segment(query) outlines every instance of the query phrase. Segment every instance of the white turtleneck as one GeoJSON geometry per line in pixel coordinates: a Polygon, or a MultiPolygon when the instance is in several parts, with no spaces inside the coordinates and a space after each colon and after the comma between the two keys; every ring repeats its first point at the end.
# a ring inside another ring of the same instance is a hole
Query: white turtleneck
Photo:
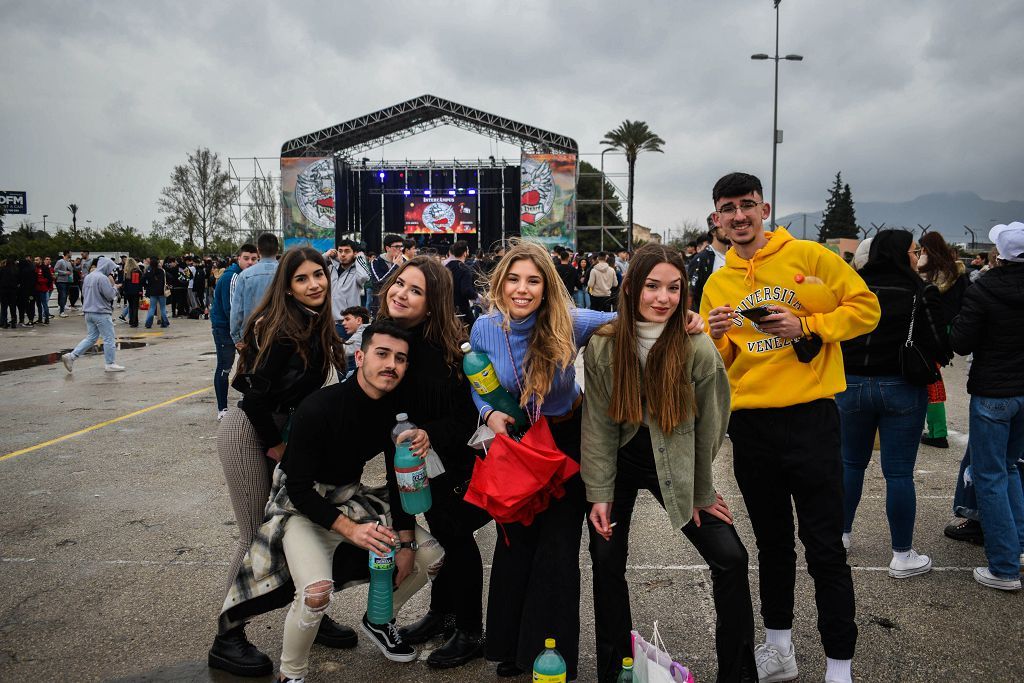
{"type": "Polygon", "coordinates": [[[647,358],[650,351],[653,347],[660,336],[665,327],[665,323],[657,323],[642,321],[636,322],[637,339],[638,345],[637,350],[642,370],[645,368],[647,358]]]}

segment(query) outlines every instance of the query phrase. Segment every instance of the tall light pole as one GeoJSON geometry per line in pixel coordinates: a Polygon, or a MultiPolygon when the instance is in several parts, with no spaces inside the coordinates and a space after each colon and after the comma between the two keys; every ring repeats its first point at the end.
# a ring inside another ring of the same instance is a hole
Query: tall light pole
{"type": "Polygon", "coordinates": [[[795,54],[790,54],[780,57],[779,52],[779,5],[782,0],[773,0],[776,13],[775,52],[774,57],[763,53],[753,54],[751,60],[774,60],[775,64],[774,85],[773,143],[772,176],[771,207],[771,229],[774,230],[776,226],[776,180],[777,158],[777,146],[782,140],[782,131],[778,129],[778,84],[779,60],[796,61],[803,61],[803,56],[795,54]]]}
{"type": "Polygon", "coordinates": [[[43,214],[43,220],[44,228],[44,232],[46,232],[46,220],[48,216],[48,214],[43,214]]]}

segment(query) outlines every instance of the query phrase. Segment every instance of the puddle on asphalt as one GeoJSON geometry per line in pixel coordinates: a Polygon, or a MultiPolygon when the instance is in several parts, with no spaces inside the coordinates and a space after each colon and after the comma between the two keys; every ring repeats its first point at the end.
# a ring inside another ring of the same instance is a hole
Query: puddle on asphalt
{"type": "MultiPolygon", "coordinates": [[[[59,363],[63,354],[71,351],[73,349],[65,349],[55,352],[23,358],[12,359],[0,362],[0,374],[20,370],[59,363]]],[[[116,349],[121,350],[145,347],[149,345],[147,342],[131,341],[127,339],[116,339],[116,349]]],[[[86,351],[84,355],[102,355],[102,343],[86,351]]]]}

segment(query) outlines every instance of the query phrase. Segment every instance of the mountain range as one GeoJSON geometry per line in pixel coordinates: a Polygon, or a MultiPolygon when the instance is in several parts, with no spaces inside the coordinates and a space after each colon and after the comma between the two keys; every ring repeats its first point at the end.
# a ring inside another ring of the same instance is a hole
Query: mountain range
{"type": "MultiPolygon", "coordinates": [[[[988,243],[988,233],[991,227],[997,224],[1024,220],[1024,201],[1016,200],[1003,202],[984,199],[970,190],[956,192],[926,194],[905,202],[855,202],[856,221],[859,226],[873,233],[872,224],[880,226],[884,223],[886,228],[903,227],[921,233],[919,226],[931,226],[929,230],[940,232],[949,243],[988,243]],[[976,239],[972,240],[970,233],[965,229],[965,225],[975,232],[976,239]]],[[[818,229],[814,226],[822,221],[822,211],[803,213],[793,213],[777,217],[777,223],[784,226],[789,224],[789,230],[796,237],[804,237],[805,215],[806,219],[806,238],[817,239],[818,229]]]]}

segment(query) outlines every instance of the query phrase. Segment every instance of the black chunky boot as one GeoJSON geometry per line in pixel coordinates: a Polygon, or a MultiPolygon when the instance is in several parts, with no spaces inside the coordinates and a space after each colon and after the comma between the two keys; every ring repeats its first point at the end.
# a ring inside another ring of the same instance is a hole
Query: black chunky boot
{"type": "Polygon", "coordinates": [[[400,629],[400,634],[403,641],[411,645],[424,643],[436,636],[443,635],[446,641],[454,632],[454,615],[429,610],[422,618],[406,627],[400,629]]]}
{"type": "Polygon", "coordinates": [[[483,640],[479,631],[474,632],[458,629],[442,646],[431,653],[427,660],[427,665],[432,668],[443,669],[459,667],[475,659],[483,656],[483,640]]]}
{"type": "Polygon", "coordinates": [[[346,626],[339,624],[325,614],[322,619],[314,642],[331,648],[340,649],[347,649],[356,647],[358,640],[357,635],[354,630],[346,626]]]}
{"type": "Polygon", "coordinates": [[[222,634],[218,634],[209,652],[208,659],[209,667],[226,671],[239,676],[248,677],[256,677],[270,675],[273,671],[273,664],[270,658],[247,640],[243,624],[222,634]]]}

